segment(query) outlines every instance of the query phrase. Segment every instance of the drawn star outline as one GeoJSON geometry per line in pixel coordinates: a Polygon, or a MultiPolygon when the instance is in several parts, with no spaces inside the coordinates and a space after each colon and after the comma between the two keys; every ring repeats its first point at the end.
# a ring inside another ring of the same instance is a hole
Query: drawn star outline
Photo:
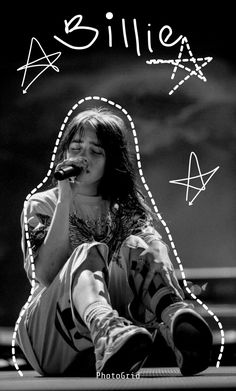
{"type": "Polygon", "coordinates": [[[43,48],[39,42],[36,38],[32,37],[30,44],[30,46],[27,60],[26,64],[17,69],[17,71],[24,70],[24,74],[22,80],[21,87],[23,87],[23,94],[27,93],[28,88],[35,82],[37,78],[41,76],[48,68],[52,68],[54,71],[59,72],[59,68],[55,65],[53,65],[61,55],[61,52],[57,52],[47,55],[43,48]],[[32,79],[28,85],[24,88],[25,80],[28,69],[32,68],[36,68],[37,67],[42,68],[40,72],[32,79]],[[33,61],[29,62],[31,55],[31,53],[34,42],[36,42],[44,55],[44,56],[40,57],[33,61]],[[47,61],[43,62],[44,58],[47,61]],[[51,61],[50,59],[55,58],[51,61]]]}
{"type": "Polygon", "coordinates": [[[150,65],[166,64],[170,64],[174,66],[174,68],[171,77],[172,81],[174,79],[178,68],[183,69],[187,72],[187,75],[182,79],[169,91],[169,95],[171,95],[186,81],[191,77],[194,76],[198,77],[202,81],[206,82],[207,80],[202,71],[205,66],[212,61],[213,57],[202,57],[198,58],[194,57],[187,39],[187,37],[183,37],[181,41],[181,45],[178,57],[177,59],[164,60],[162,59],[155,59],[147,60],[146,63],[150,65]],[[182,58],[183,52],[184,47],[186,47],[188,51],[189,57],[187,58],[182,58]],[[191,69],[189,66],[183,65],[186,63],[193,63],[195,68],[191,69]]]}
{"type": "Polygon", "coordinates": [[[192,206],[195,200],[201,192],[206,190],[206,186],[209,181],[219,168],[219,166],[210,171],[206,172],[202,174],[198,160],[197,155],[193,152],[191,152],[189,160],[188,173],[188,177],[186,178],[178,179],[169,181],[169,183],[185,186],[186,186],[186,202],[188,202],[188,206],[192,206]],[[192,158],[194,157],[197,168],[199,175],[191,176],[192,162],[192,158]],[[201,183],[201,186],[199,187],[191,185],[190,182],[196,179],[199,178],[201,183]],[[189,201],[189,189],[193,189],[197,191],[194,197],[189,201]],[[208,179],[204,180],[205,176],[208,179]]]}

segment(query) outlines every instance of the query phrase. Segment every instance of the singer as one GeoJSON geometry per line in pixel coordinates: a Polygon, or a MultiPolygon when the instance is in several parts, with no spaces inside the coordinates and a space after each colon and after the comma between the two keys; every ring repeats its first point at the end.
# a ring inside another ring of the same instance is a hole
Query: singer
{"type": "MultiPolygon", "coordinates": [[[[152,347],[153,333],[157,330],[173,350],[182,375],[192,375],[202,371],[209,366],[212,343],[212,334],[206,322],[184,298],[184,294],[175,275],[168,248],[157,230],[158,221],[138,187],[126,136],[127,131],[122,118],[104,108],[95,108],[81,112],[68,124],[60,144],[55,167],[55,172],[69,168],[69,174],[54,184],[51,189],[34,194],[28,202],[27,217],[28,229],[35,267],[36,285],[31,302],[24,314],[18,329],[17,341],[32,367],[42,375],[51,376],[73,375],[77,376],[118,373],[134,374],[141,368],[152,347]]],[[[32,281],[32,268],[29,249],[26,245],[24,218],[22,213],[22,248],[24,256],[24,265],[28,278],[32,281]]]]}

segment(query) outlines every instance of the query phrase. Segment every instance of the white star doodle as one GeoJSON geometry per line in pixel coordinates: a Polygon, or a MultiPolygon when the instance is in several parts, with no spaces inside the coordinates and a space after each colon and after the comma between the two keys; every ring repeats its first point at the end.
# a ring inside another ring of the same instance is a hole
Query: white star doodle
{"type": "Polygon", "coordinates": [[[28,88],[32,85],[37,78],[49,68],[52,68],[54,71],[59,72],[59,68],[57,66],[53,65],[56,60],[60,57],[61,53],[62,52],[58,52],[47,55],[41,45],[37,39],[33,37],[31,40],[30,45],[27,61],[27,63],[21,67],[17,69],[17,71],[24,70],[24,74],[22,80],[21,87],[25,87],[24,86],[27,70],[31,68],[37,68],[35,67],[43,68],[30,82],[26,87],[27,88],[23,88],[23,94],[27,93],[28,88]],[[31,52],[32,48],[34,42],[36,42],[44,55],[44,56],[41,57],[33,61],[29,62],[31,56],[31,52]],[[53,61],[50,61],[50,56],[52,59],[53,55],[54,57],[53,61]],[[43,62],[44,59],[46,59],[46,63],[45,61],[43,62]]]}
{"type": "Polygon", "coordinates": [[[198,160],[197,155],[193,152],[191,152],[189,160],[188,172],[188,176],[189,177],[180,179],[174,180],[169,181],[169,183],[176,184],[184,186],[186,186],[186,202],[188,202],[188,205],[192,207],[193,203],[198,196],[202,191],[206,190],[206,185],[219,168],[219,166],[218,166],[212,170],[202,174],[198,160]],[[190,176],[191,172],[192,164],[192,156],[193,158],[194,156],[197,167],[199,174],[200,175],[190,176]],[[199,178],[201,182],[201,187],[190,185],[190,181],[199,178]],[[189,191],[190,187],[192,189],[198,190],[197,191],[194,197],[189,201],[189,191]],[[204,181],[203,177],[207,177],[208,175],[208,178],[204,181]]]}
{"type": "Polygon", "coordinates": [[[172,95],[182,84],[193,76],[199,77],[198,78],[206,83],[207,80],[203,73],[201,69],[207,65],[208,63],[212,61],[213,57],[196,58],[194,57],[187,39],[187,37],[183,37],[181,41],[181,45],[178,57],[177,59],[164,60],[162,59],[155,59],[147,60],[146,63],[150,65],[167,64],[172,64],[174,67],[171,77],[172,81],[174,79],[178,68],[186,70],[188,74],[182,79],[169,91],[169,95],[172,95]],[[185,44],[189,54],[189,58],[182,58],[183,50],[185,44]],[[183,63],[193,63],[194,67],[193,70],[187,66],[183,65],[183,63]],[[199,63],[203,63],[200,66],[199,63]]]}

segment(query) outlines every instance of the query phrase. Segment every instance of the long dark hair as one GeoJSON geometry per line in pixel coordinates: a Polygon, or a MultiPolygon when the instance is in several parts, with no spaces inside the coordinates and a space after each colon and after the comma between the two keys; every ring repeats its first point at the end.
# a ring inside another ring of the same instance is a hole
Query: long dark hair
{"type": "Polygon", "coordinates": [[[137,184],[134,166],[129,148],[128,149],[127,130],[124,121],[112,111],[105,108],[93,108],[81,112],[72,119],[67,126],[59,146],[55,162],[55,166],[65,158],[65,154],[74,136],[78,132],[83,132],[86,123],[95,128],[98,139],[105,151],[106,157],[105,171],[102,179],[99,185],[99,194],[105,199],[110,200],[113,204],[117,202],[131,205],[138,211],[149,215],[151,211],[144,201],[144,198],[137,184]]]}

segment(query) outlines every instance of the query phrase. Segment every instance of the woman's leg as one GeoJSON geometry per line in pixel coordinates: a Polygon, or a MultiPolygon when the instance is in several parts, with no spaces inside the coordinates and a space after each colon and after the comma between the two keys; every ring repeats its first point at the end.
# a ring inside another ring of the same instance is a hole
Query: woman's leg
{"type": "MultiPolygon", "coordinates": [[[[212,334],[207,324],[201,316],[193,309],[193,305],[188,304],[184,301],[180,290],[177,285],[175,275],[166,276],[166,269],[163,274],[160,272],[152,273],[152,264],[149,259],[142,256],[144,249],[147,250],[147,244],[140,238],[132,236],[124,243],[129,249],[129,282],[134,294],[134,299],[130,306],[130,310],[132,317],[145,322],[145,309],[151,311],[158,324],[158,328],[168,344],[174,350],[178,364],[182,373],[187,375],[199,372],[207,368],[209,364],[211,347],[212,347],[212,334]]],[[[174,273],[173,269],[170,273],[174,273]]]]}
{"type": "Polygon", "coordinates": [[[99,306],[102,312],[110,311],[111,309],[109,294],[107,290],[106,277],[106,261],[102,254],[97,246],[93,246],[90,250],[85,261],[80,267],[74,274],[72,288],[72,297],[73,303],[81,319],[87,323],[87,314],[94,305],[99,306]]]}
{"type": "Polygon", "coordinates": [[[125,319],[120,317],[118,313],[111,306],[109,294],[107,288],[107,270],[106,261],[99,249],[99,246],[93,246],[89,251],[85,260],[79,269],[76,270],[73,277],[72,292],[72,300],[78,322],[84,322],[90,332],[91,338],[94,344],[96,360],[96,368],[98,372],[108,373],[115,372],[133,372],[138,370],[141,364],[149,352],[152,341],[150,333],[144,328],[135,326],[125,319]]]}
{"type": "Polygon", "coordinates": [[[26,345],[28,343],[38,363],[41,374],[57,376],[67,374],[72,375],[71,371],[75,371],[74,376],[85,372],[84,358],[88,349],[94,349],[96,358],[96,371],[111,372],[130,371],[137,362],[142,361],[149,351],[152,341],[150,333],[145,329],[134,325],[119,316],[117,312],[111,308],[106,286],[107,282],[107,269],[106,262],[107,250],[106,245],[99,243],[91,243],[79,246],[74,252],[48,288],[44,289],[31,303],[27,310],[19,328],[21,336],[26,332],[28,340],[19,337],[20,345],[24,351],[29,352],[26,345]]]}
{"type": "MultiPolygon", "coordinates": [[[[130,286],[134,294],[134,299],[131,305],[131,312],[137,314],[139,312],[144,314],[144,309],[148,310],[154,315],[156,320],[160,323],[162,320],[161,316],[164,310],[169,306],[178,302],[180,306],[186,306],[183,300],[184,296],[182,291],[178,284],[176,277],[172,274],[171,278],[167,275],[167,271],[165,269],[163,273],[153,270],[154,263],[148,259],[148,253],[145,257],[141,255],[148,247],[146,243],[140,238],[136,236],[130,236],[125,243],[125,247],[129,247],[129,256],[128,277],[130,286]]],[[[175,273],[173,269],[171,273],[175,273]]]]}

